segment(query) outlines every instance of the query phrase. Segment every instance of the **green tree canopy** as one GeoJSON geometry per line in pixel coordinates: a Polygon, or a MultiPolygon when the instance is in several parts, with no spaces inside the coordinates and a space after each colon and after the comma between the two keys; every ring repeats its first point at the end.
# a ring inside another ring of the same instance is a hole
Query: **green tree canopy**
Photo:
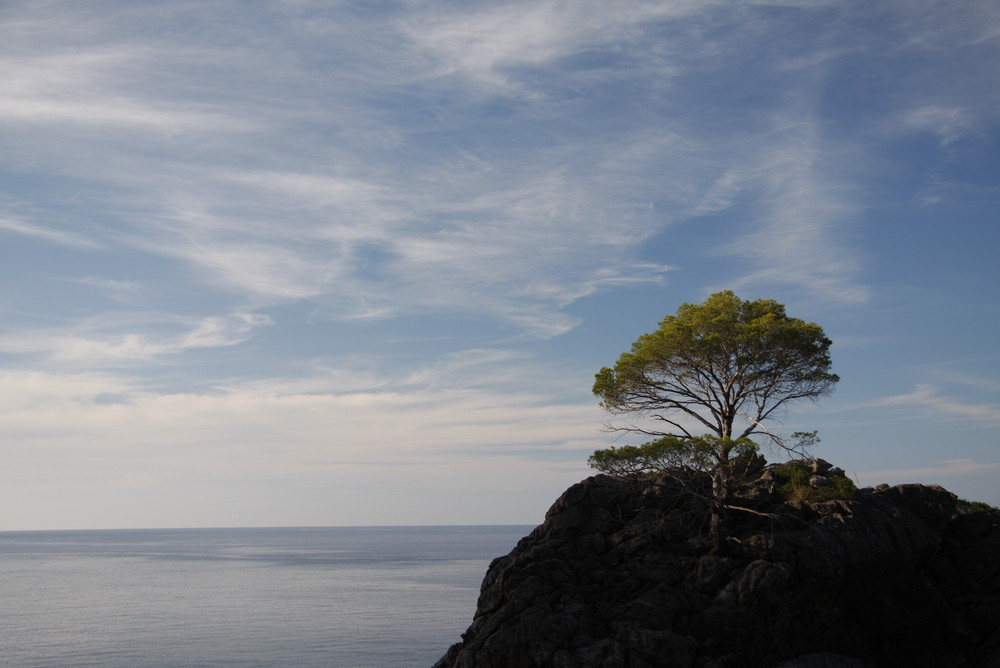
{"type": "Polygon", "coordinates": [[[592,389],[608,412],[648,418],[644,426],[630,424],[613,428],[656,436],[674,434],[692,437],[692,425],[699,425],[721,440],[736,440],[761,432],[782,443],[766,429],[765,423],[778,417],[789,403],[802,399],[814,399],[829,393],[839,378],[831,372],[830,342],[819,325],[786,316],[784,306],[772,300],[743,301],[730,290],[714,294],[701,304],[684,303],[673,316],[667,316],[656,331],[641,336],[627,353],[622,354],[613,368],[602,367],[592,389]]]}
{"type": "Polygon", "coordinates": [[[830,342],[819,325],[788,317],[783,306],[772,300],[742,301],[731,290],[714,294],[701,304],[683,304],[674,316],[667,316],[656,331],[642,335],[612,368],[604,367],[597,373],[593,390],[608,413],[634,416],[641,422],[610,427],[616,431],[635,432],[657,438],[640,446],[613,447],[595,452],[588,461],[593,468],[615,475],[665,470],[684,486],[696,485],[700,473],[711,478],[712,537],[717,547],[722,544],[724,514],[729,505],[733,480],[758,456],[751,435],[762,434],[789,451],[798,452],[817,441],[816,432],[796,432],[791,443],[765,427],[766,422],[776,420],[789,403],[803,399],[816,399],[830,392],[839,378],[831,372],[830,342]],[[700,436],[691,431],[709,431],[700,436]]]}
{"type": "Polygon", "coordinates": [[[757,453],[757,444],[747,437],[724,445],[718,438],[708,435],[687,438],[669,435],[638,446],[628,445],[598,450],[587,460],[590,466],[603,472],[619,476],[641,473],[670,470],[682,474],[685,480],[691,479],[690,473],[710,472],[718,463],[716,457],[721,445],[727,447],[732,456],[747,459],[757,453]]]}

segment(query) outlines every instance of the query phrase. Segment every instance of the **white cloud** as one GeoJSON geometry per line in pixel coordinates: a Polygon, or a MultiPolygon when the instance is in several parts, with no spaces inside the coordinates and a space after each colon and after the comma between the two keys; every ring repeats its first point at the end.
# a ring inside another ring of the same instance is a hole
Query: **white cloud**
{"type": "MultiPolygon", "coordinates": [[[[0,410],[8,416],[20,415],[28,411],[89,402],[101,395],[135,391],[131,381],[106,372],[78,373],[53,373],[38,371],[2,371],[0,375],[0,410]]],[[[26,425],[30,425],[33,421],[25,415],[19,419],[26,425]]]]}
{"type": "Polygon", "coordinates": [[[877,481],[869,484],[876,484],[885,480],[909,482],[945,477],[987,474],[1000,471],[1000,462],[985,462],[964,458],[963,459],[945,460],[928,467],[872,471],[861,472],[857,475],[866,481],[877,481]]]}
{"type": "Polygon", "coordinates": [[[269,316],[253,313],[236,313],[226,317],[211,317],[201,319],[194,328],[179,339],[178,346],[184,349],[190,348],[223,347],[234,345],[246,340],[251,332],[259,327],[271,325],[273,321],[269,316]]]}
{"type": "MultiPolygon", "coordinates": [[[[188,329],[181,334],[103,333],[99,330],[119,329],[111,323],[103,323],[100,319],[80,325],[70,330],[26,330],[0,336],[0,352],[19,354],[38,354],[52,363],[81,367],[129,365],[183,352],[195,348],[210,348],[236,345],[246,340],[255,329],[272,324],[271,317],[253,313],[235,313],[224,317],[216,316],[180,323],[188,329]]],[[[165,324],[161,321],[157,325],[177,326],[171,317],[165,324]]]]}
{"type": "Polygon", "coordinates": [[[499,177],[492,167],[452,177],[451,161],[426,167],[418,190],[391,174],[382,182],[298,172],[205,171],[203,183],[225,183],[223,190],[178,194],[167,199],[168,213],[146,223],[143,235],[130,235],[129,242],[148,252],[177,258],[196,268],[206,281],[267,304],[313,298],[345,319],[424,311],[487,311],[544,338],[568,331],[574,322],[558,310],[580,298],[612,286],[660,281],[669,267],[628,258],[634,241],[651,233],[646,219],[616,215],[615,205],[602,202],[603,191],[589,190],[565,174],[548,171],[545,156],[534,165],[530,155],[517,172],[506,168],[499,177]]]}
{"type": "Polygon", "coordinates": [[[941,394],[937,387],[929,384],[918,384],[911,393],[888,397],[868,404],[873,407],[886,406],[899,406],[924,412],[932,408],[934,415],[941,419],[966,421],[983,426],[1000,426],[1000,405],[976,403],[941,394]]]}
{"type": "Polygon", "coordinates": [[[207,240],[200,243],[173,247],[169,252],[211,273],[205,283],[233,288],[238,294],[262,298],[266,301],[293,301],[317,296],[335,281],[342,271],[332,258],[311,258],[279,245],[249,241],[219,241],[207,240]]]}
{"type": "MultiPolygon", "coordinates": [[[[530,392],[506,392],[449,385],[434,388],[343,390],[338,374],[314,377],[311,386],[277,380],[224,388],[211,393],[156,393],[145,391],[139,381],[99,374],[49,374],[37,372],[0,372],[0,449],[6,462],[0,475],[5,493],[15,489],[26,505],[18,512],[29,518],[36,507],[57,506],[69,489],[100,490],[116,501],[103,517],[85,519],[91,525],[129,526],[134,499],[145,498],[145,517],[156,517],[160,525],[263,522],[245,516],[245,509],[257,506],[259,495],[280,489],[287,502],[268,511],[282,524],[302,523],[305,516],[325,524],[413,522],[406,507],[420,508],[428,492],[507,495],[543,491],[534,509],[523,510],[521,498],[510,498],[502,512],[490,513],[460,504],[435,516],[439,522],[527,521],[541,514],[565,486],[586,475],[583,453],[601,446],[593,403],[554,403],[551,396],[530,392]],[[325,499],[339,489],[352,489],[352,516],[323,500],[325,510],[318,513],[311,489],[322,490],[325,499]],[[176,499],[176,514],[156,514],[154,499],[176,499]],[[193,518],[182,502],[193,493],[201,500],[202,512],[193,518]]],[[[11,514],[23,504],[2,505],[0,526],[18,526],[25,521],[11,514]]]]}
{"type": "Polygon", "coordinates": [[[954,7],[950,7],[923,0],[895,0],[886,6],[895,14],[897,28],[906,38],[908,47],[933,51],[941,51],[972,46],[994,41],[1000,36],[1000,10],[992,0],[970,0],[954,7]]]}
{"type": "Polygon", "coordinates": [[[62,245],[86,249],[94,249],[101,248],[101,245],[85,236],[79,234],[33,225],[11,217],[0,217],[0,231],[5,231],[27,236],[62,245]]]}
{"type": "Polygon", "coordinates": [[[113,126],[172,131],[189,130],[221,132],[248,129],[252,126],[242,119],[233,118],[208,109],[199,109],[197,104],[161,100],[155,103],[149,96],[149,89],[136,90],[132,95],[121,90],[132,76],[131,72],[138,71],[156,55],[147,49],[127,48],[112,51],[98,47],[91,50],[75,50],[53,55],[27,56],[0,58],[0,69],[14,73],[6,82],[4,96],[0,97],[0,120],[6,123],[93,126],[113,126]]]}
{"type": "Polygon", "coordinates": [[[717,179],[705,193],[692,212],[697,215],[715,213],[729,208],[738,194],[742,191],[743,187],[739,173],[734,169],[729,169],[717,179]]]}
{"type": "Polygon", "coordinates": [[[978,389],[993,393],[1000,393],[1000,382],[994,378],[990,377],[984,377],[976,375],[959,373],[947,371],[934,372],[934,376],[948,382],[978,389]]]}
{"type": "Polygon", "coordinates": [[[571,2],[548,0],[541,2],[507,4],[476,11],[437,15],[431,14],[404,23],[403,27],[407,35],[437,61],[440,74],[460,73],[489,88],[511,90],[520,87],[504,71],[514,67],[543,65],[583,49],[628,42],[629,36],[640,32],[645,24],[668,18],[678,18],[704,11],[707,3],[676,0],[669,2],[571,2]]]}
{"type": "MultiPolygon", "coordinates": [[[[292,206],[305,208],[340,212],[350,220],[350,225],[337,226],[338,231],[348,227],[357,231],[356,236],[363,230],[374,236],[379,232],[370,228],[399,218],[403,215],[386,204],[393,194],[384,186],[357,178],[295,172],[257,171],[231,171],[206,175],[211,178],[245,185],[254,190],[264,189],[283,195],[292,206]]],[[[324,236],[324,231],[317,230],[318,236],[324,236]]]]}
{"type": "Polygon", "coordinates": [[[732,287],[791,284],[836,302],[861,303],[869,299],[869,290],[857,280],[861,267],[860,258],[847,239],[858,209],[842,170],[823,144],[814,120],[807,120],[768,137],[767,146],[758,145],[759,162],[745,167],[739,178],[730,171],[723,178],[723,183],[747,182],[753,185],[760,199],[759,221],[752,232],[738,236],[723,246],[722,253],[743,258],[752,268],[749,273],[731,283],[732,287]]]}
{"type": "MultiPolygon", "coordinates": [[[[525,355],[506,350],[466,350],[399,377],[373,375],[370,369],[327,365],[306,376],[254,380],[220,385],[207,392],[159,392],[149,390],[145,381],[127,375],[85,371],[56,373],[32,370],[0,372],[0,411],[3,428],[42,442],[49,433],[78,433],[79,442],[65,447],[129,450],[146,448],[148,444],[194,444],[210,450],[259,452],[262,448],[276,458],[286,457],[305,467],[315,460],[377,462],[453,456],[461,447],[491,451],[498,448],[513,453],[535,446],[560,449],[601,440],[596,402],[566,401],[566,390],[534,364],[511,366],[508,362],[526,359],[525,355]]],[[[224,345],[229,342],[208,336],[190,345],[224,345]]]]}
{"type": "Polygon", "coordinates": [[[499,380],[495,373],[483,374],[483,366],[493,367],[499,364],[507,381],[514,380],[524,370],[506,363],[529,358],[527,354],[504,349],[469,349],[448,354],[438,365],[425,366],[409,375],[401,384],[406,386],[417,385],[427,385],[433,387],[442,383],[453,384],[456,378],[462,378],[464,383],[470,386],[486,386],[495,385],[499,380]]]}
{"type": "MultiPolygon", "coordinates": [[[[716,3],[658,2],[574,3],[551,1],[456,11],[425,10],[402,19],[398,25],[413,47],[433,60],[399,65],[398,48],[379,38],[365,55],[364,78],[319,77],[307,69],[311,56],[303,50],[293,59],[283,49],[269,62],[251,49],[214,49],[194,35],[173,46],[158,39],[143,47],[115,35],[115,23],[141,21],[139,13],[103,21],[91,18],[74,54],[21,55],[20,99],[54,101],[86,120],[90,103],[110,124],[163,126],[152,155],[110,135],[79,132],[51,147],[59,165],[117,190],[117,206],[131,213],[119,241],[188,264],[204,284],[259,307],[297,300],[317,300],[345,320],[419,312],[488,312],[541,338],[572,330],[577,321],[560,310],[585,296],[620,285],[661,282],[669,265],[635,261],[642,242],[688,213],[720,212],[739,194],[768,188],[773,206],[761,231],[730,247],[756,266],[743,284],[780,281],[811,284],[816,292],[848,301],[864,299],[864,290],[853,282],[859,265],[843,251],[836,227],[848,214],[820,169],[780,186],[769,182],[810,170],[797,156],[752,164],[705,131],[666,115],[633,128],[626,118],[605,137],[586,128],[587,147],[573,134],[542,147],[429,149],[416,161],[357,136],[393,136],[392,145],[405,150],[414,130],[396,125],[386,109],[374,114],[363,103],[370,91],[397,94],[419,84],[419,73],[462,73],[496,93],[530,85],[517,68],[551,66],[567,56],[602,49],[632,51],[626,72],[662,84],[701,42],[687,18],[714,10],[716,3]],[[225,68],[262,72],[264,89],[285,80],[308,92],[302,109],[292,113],[279,98],[269,103],[241,76],[223,81],[226,95],[214,95],[209,86],[225,68]],[[199,142],[170,140],[170,115],[182,128],[197,132],[218,127],[204,152],[199,142]],[[280,146],[306,119],[333,127],[332,135],[307,131],[292,150],[280,146]],[[649,30],[657,23],[679,25],[668,45],[658,36],[651,52],[649,30]],[[247,118],[256,118],[254,141],[230,134],[247,118]],[[166,83],[154,86],[135,75],[150,68],[166,83]],[[98,145],[113,157],[95,166],[88,157],[98,145]],[[743,165],[719,170],[728,160],[743,165]]],[[[462,96],[466,82],[425,83],[428,89],[410,99],[420,104],[436,90],[462,96]]],[[[452,121],[431,119],[428,129],[445,132],[452,121]]],[[[761,147],[741,142],[737,150],[751,155],[761,147]]]]}
{"type": "Polygon", "coordinates": [[[95,289],[99,292],[108,295],[111,299],[124,306],[134,307],[140,304],[143,294],[148,291],[149,287],[137,281],[132,281],[111,279],[98,276],[85,276],[87,277],[67,279],[71,283],[95,289]]]}
{"type": "Polygon", "coordinates": [[[980,147],[987,140],[1000,120],[1000,90],[995,63],[1000,59],[1000,13],[995,2],[988,0],[972,0],[952,8],[921,0],[895,0],[884,7],[891,13],[894,28],[899,37],[892,51],[912,63],[902,74],[893,88],[893,106],[888,111],[886,124],[889,134],[904,132],[926,132],[937,136],[940,146],[951,154],[963,147],[957,146],[962,140],[975,140],[970,146],[980,147]]]}
{"type": "Polygon", "coordinates": [[[979,120],[970,110],[961,108],[946,108],[938,106],[926,106],[907,112],[903,118],[903,125],[908,129],[931,132],[939,137],[941,146],[945,147],[961,139],[979,133],[979,120]]]}

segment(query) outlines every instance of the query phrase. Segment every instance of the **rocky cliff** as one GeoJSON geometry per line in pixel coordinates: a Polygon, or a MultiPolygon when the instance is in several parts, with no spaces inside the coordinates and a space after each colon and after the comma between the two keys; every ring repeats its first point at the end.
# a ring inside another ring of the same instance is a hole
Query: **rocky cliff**
{"type": "Polygon", "coordinates": [[[1000,666],[1000,527],[993,513],[956,511],[956,496],[937,486],[907,485],[860,490],[851,501],[787,502],[766,475],[742,490],[739,502],[749,510],[729,512],[726,542],[721,550],[710,548],[706,504],[661,475],[622,479],[599,475],[572,486],[553,504],[544,521],[507,556],[494,560],[485,577],[474,619],[461,642],[451,647],[435,668],[605,667],[642,668],[663,666],[728,668],[745,667],[1000,666]]]}

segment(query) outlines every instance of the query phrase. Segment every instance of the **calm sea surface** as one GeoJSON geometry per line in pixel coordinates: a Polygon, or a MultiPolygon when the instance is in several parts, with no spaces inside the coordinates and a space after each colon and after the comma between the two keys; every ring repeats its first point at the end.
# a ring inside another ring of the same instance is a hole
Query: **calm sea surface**
{"type": "Polygon", "coordinates": [[[108,667],[250,666],[376,668],[431,666],[471,623],[480,584],[491,559],[507,553],[532,526],[476,527],[315,528],[0,532],[0,665],[23,667],[83,666],[108,667]]]}

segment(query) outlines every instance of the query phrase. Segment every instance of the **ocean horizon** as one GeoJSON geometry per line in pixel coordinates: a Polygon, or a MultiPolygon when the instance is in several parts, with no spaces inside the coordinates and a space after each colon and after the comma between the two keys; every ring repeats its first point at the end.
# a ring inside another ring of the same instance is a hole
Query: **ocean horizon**
{"type": "Polygon", "coordinates": [[[488,525],[476,526],[307,527],[0,531],[0,665],[36,668],[57,666],[134,667],[203,666],[384,668],[388,666],[430,666],[456,642],[472,620],[481,583],[491,560],[508,553],[535,525],[488,525]]]}

